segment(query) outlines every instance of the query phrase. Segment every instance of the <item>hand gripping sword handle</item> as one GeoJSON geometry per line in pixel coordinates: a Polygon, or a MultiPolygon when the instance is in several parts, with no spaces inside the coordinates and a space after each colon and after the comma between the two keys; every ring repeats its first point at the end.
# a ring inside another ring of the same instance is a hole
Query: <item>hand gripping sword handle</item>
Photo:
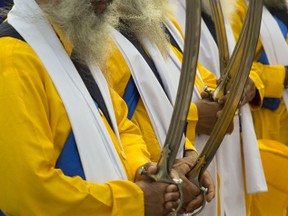
{"type": "MultiPolygon", "coordinates": [[[[158,171],[155,175],[151,177],[157,181],[167,183],[175,183],[170,176],[170,172],[175,161],[178,152],[181,146],[181,142],[187,121],[187,117],[191,101],[193,91],[197,65],[200,42],[201,13],[201,0],[186,0],[186,28],[183,59],[179,84],[178,87],[176,100],[175,102],[172,116],[167,135],[158,164],[158,171]]],[[[176,210],[176,215],[182,206],[183,198],[182,184],[175,184],[179,187],[181,201],[176,210]]]]}
{"type": "Polygon", "coordinates": [[[227,88],[229,89],[230,93],[220,116],[204,148],[200,154],[194,166],[191,171],[191,175],[194,176],[194,180],[201,186],[200,179],[215,155],[225,135],[230,123],[233,119],[236,110],[242,97],[242,93],[245,87],[250,71],[252,65],[260,31],[262,12],[263,0],[250,0],[249,6],[241,32],[240,36],[227,67],[227,74],[231,74],[231,80],[229,80],[227,88]]]}

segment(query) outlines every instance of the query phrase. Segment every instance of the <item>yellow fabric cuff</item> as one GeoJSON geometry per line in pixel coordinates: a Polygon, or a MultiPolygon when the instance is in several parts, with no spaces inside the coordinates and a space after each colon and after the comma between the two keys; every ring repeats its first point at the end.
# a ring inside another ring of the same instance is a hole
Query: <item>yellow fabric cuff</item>
{"type": "Polygon", "coordinates": [[[191,103],[187,119],[188,122],[186,136],[192,144],[193,145],[195,145],[195,137],[196,127],[198,120],[198,111],[196,105],[197,104],[191,103]]]}
{"type": "Polygon", "coordinates": [[[260,102],[257,104],[253,103],[253,105],[251,102],[250,107],[253,109],[251,110],[256,110],[261,108],[262,106],[263,101],[265,93],[265,89],[264,84],[263,84],[261,79],[255,70],[252,69],[249,76],[252,80],[253,81],[258,92],[258,94],[260,98],[260,102]]]}

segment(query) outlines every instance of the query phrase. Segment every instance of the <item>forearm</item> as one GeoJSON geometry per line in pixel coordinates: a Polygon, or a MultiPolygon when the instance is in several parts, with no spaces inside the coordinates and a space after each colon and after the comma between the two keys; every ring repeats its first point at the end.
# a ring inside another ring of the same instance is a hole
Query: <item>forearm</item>
{"type": "MultiPolygon", "coordinates": [[[[126,104],[114,90],[110,89],[115,112],[116,116],[117,123],[120,136],[121,142],[125,152],[125,158],[126,156],[125,163],[126,161],[130,170],[126,170],[128,173],[129,180],[134,180],[136,172],[138,168],[146,163],[150,162],[150,155],[147,149],[146,143],[144,141],[140,129],[131,121],[127,119],[127,115],[128,111],[126,104]]],[[[119,156],[122,157],[123,155],[119,156]]],[[[117,142],[117,140],[114,141],[117,142]]]]}
{"type": "Polygon", "coordinates": [[[64,175],[59,169],[55,169],[52,164],[45,160],[38,151],[38,155],[31,155],[30,152],[20,152],[25,156],[20,156],[15,152],[10,151],[11,155],[7,150],[1,148],[1,152],[6,154],[5,162],[5,166],[1,166],[0,172],[6,176],[0,179],[1,190],[0,197],[2,210],[9,215],[64,215],[81,215],[85,216],[100,215],[129,215],[127,209],[135,211],[136,215],[142,216],[141,209],[143,210],[143,203],[142,192],[134,183],[127,181],[119,181],[109,182],[105,184],[97,184],[89,183],[79,177],[69,177],[64,175]],[[137,202],[139,206],[136,209],[128,204],[137,202]]]}
{"type": "Polygon", "coordinates": [[[288,66],[285,66],[285,74],[284,87],[287,88],[288,88],[288,66]]]}
{"type": "Polygon", "coordinates": [[[255,96],[249,103],[252,109],[260,109],[262,106],[263,100],[265,96],[265,88],[263,83],[261,79],[257,73],[253,70],[251,70],[250,73],[249,77],[253,82],[255,86],[256,90],[255,96]]]}

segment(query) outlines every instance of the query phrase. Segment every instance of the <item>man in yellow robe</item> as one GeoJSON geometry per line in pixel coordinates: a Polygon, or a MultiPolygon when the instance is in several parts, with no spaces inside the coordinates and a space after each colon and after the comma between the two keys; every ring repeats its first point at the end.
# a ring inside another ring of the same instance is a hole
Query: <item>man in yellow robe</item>
{"type": "MultiPolygon", "coordinates": [[[[132,1],[120,1],[123,3],[118,8],[121,14],[119,32],[114,32],[112,36],[114,40],[113,48],[106,66],[103,70],[107,72],[107,78],[112,86],[126,102],[130,111],[128,115],[134,123],[138,125],[147,144],[148,150],[151,155],[151,160],[156,162],[159,158],[161,149],[162,137],[166,137],[165,128],[165,121],[169,116],[169,110],[175,98],[176,92],[174,87],[177,86],[177,75],[175,79],[169,78],[175,66],[169,60],[173,58],[173,62],[181,61],[183,51],[171,35],[167,36],[168,26],[165,34],[163,23],[167,24],[167,14],[171,6],[166,0],[162,1],[142,1],[144,0],[132,1]],[[170,44],[169,44],[166,37],[170,37],[170,44]],[[130,85],[132,80],[133,85],[130,85]]],[[[186,135],[186,148],[185,157],[191,154],[195,157],[191,143],[194,143],[195,131],[197,127],[197,133],[210,133],[217,118],[217,113],[222,106],[215,102],[201,100],[196,104],[191,103],[190,111],[188,115],[188,123],[186,135]],[[202,121],[197,121],[199,116],[202,121]]],[[[199,64],[199,71],[196,80],[195,88],[202,92],[205,84],[215,88],[215,76],[207,71],[199,64]],[[202,78],[206,79],[204,84],[202,78]]],[[[193,211],[197,205],[186,206],[186,210],[193,211]]],[[[179,71],[174,70],[178,75],[179,79],[179,71]]]]}
{"type": "MultiPolygon", "coordinates": [[[[7,215],[86,215],[136,215],[164,215],[176,207],[179,196],[176,186],[152,182],[136,176],[137,169],[151,160],[138,128],[126,118],[127,112],[125,104],[119,96],[109,88],[101,72],[95,63],[101,64],[105,51],[108,23],[114,23],[115,16],[107,6],[112,1],[90,1],[66,0],[54,1],[14,0],[15,5],[8,15],[8,19],[0,27],[0,157],[2,162],[0,166],[1,177],[0,182],[0,209],[7,215]]],[[[155,172],[156,166],[145,165],[149,172],[155,172]]]]}
{"type": "MultiPolygon", "coordinates": [[[[214,177],[217,169],[218,178],[213,177],[218,180],[216,190],[218,195],[215,203],[207,206],[208,208],[199,215],[226,215],[241,216],[246,215],[245,200],[245,186],[247,189],[248,193],[253,193],[267,189],[261,165],[261,160],[254,131],[249,129],[254,127],[248,104],[240,108],[241,115],[236,115],[234,119],[234,129],[231,135],[227,135],[223,141],[214,159],[215,168],[214,177]],[[245,179],[244,170],[247,174],[245,179]]],[[[201,35],[199,58],[200,63],[220,78],[220,70],[219,53],[216,36],[215,27],[211,13],[210,0],[202,0],[202,12],[201,35]]],[[[234,10],[235,4],[235,0],[220,0],[225,22],[226,34],[228,41],[228,54],[231,55],[235,45],[235,40],[228,21],[234,10]]],[[[170,0],[177,5],[177,18],[183,31],[185,30],[185,19],[186,21],[185,11],[186,5],[184,0],[170,0]]],[[[257,92],[254,84],[251,89],[249,84],[244,91],[252,97],[246,97],[246,102],[254,98],[253,93],[257,92]]],[[[256,82],[257,91],[261,91],[261,83],[256,82]]],[[[250,77],[254,80],[253,76],[250,77]]]]}
{"type": "MultiPolygon", "coordinates": [[[[279,64],[277,65],[270,63],[264,50],[260,35],[260,39],[257,46],[254,63],[251,71],[256,73],[263,83],[265,91],[263,95],[261,95],[261,107],[255,107],[253,114],[256,134],[258,139],[271,139],[282,143],[288,146],[288,139],[287,135],[288,125],[288,115],[282,95],[283,93],[284,87],[288,85],[288,72],[286,66],[279,64]]],[[[287,34],[285,32],[287,17],[285,1],[280,1],[277,3],[268,0],[264,2],[269,12],[282,24],[278,24],[283,27],[283,34],[287,40],[287,34]]],[[[243,21],[243,17],[246,13],[247,7],[244,1],[239,0],[238,3],[235,15],[231,23],[236,39],[238,38],[243,21]]]]}
{"type": "MultiPolygon", "coordinates": [[[[259,146],[264,167],[265,174],[268,185],[268,192],[254,195],[252,198],[252,202],[250,210],[247,215],[286,215],[288,206],[287,185],[287,176],[283,174],[288,164],[287,146],[288,142],[287,129],[288,131],[287,91],[285,88],[288,83],[287,63],[286,58],[288,49],[286,45],[288,24],[287,2],[283,0],[276,1],[268,0],[264,0],[264,5],[261,30],[258,44],[252,69],[252,72],[256,73],[263,83],[264,87],[264,91],[261,97],[260,107],[252,107],[253,120],[257,137],[259,140],[259,146]],[[276,176],[280,174],[282,178],[276,178],[276,176]]],[[[243,0],[238,0],[236,12],[233,17],[232,25],[236,40],[239,35],[239,30],[243,24],[243,17],[246,13],[247,9],[247,5],[243,0]]]]}

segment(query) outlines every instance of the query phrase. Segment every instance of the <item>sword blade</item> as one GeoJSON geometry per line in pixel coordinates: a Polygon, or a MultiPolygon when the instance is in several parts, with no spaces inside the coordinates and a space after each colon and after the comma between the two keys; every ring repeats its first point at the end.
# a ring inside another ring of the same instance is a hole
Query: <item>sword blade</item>
{"type": "Polygon", "coordinates": [[[221,77],[224,76],[229,60],[229,52],[227,38],[225,26],[225,22],[220,1],[221,0],[210,0],[211,11],[212,13],[212,18],[215,24],[215,28],[217,41],[219,53],[220,71],[221,77]]]}
{"type": "Polygon", "coordinates": [[[201,0],[186,0],[186,33],[183,60],[177,94],[172,116],[166,139],[158,165],[159,167],[158,172],[155,176],[156,181],[165,181],[170,178],[170,171],[174,163],[177,154],[180,147],[184,131],[187,121],[187,117],[191,101],[196,74],[196,70],[198,58],[200,39],[201,15],[201,0]]]}
{"type": "Polygon", "coordinates": [[[255,52],[259,36],[261,22],[262,12],[263,0],[251,0],[249,6],[243,27],[238,41],[231,59],[228,64],[226,72],[233,75],[229,85],[230,94],[229,94],[221,115],[216,124],[204,148],[200,154],[191,172],[192,176],[194,176],[195,182],[201,185],[200,181],[201,177],[213,158],[223,139],[230,124],[233,119],[238,106],[249,75],[255,52]]]}

